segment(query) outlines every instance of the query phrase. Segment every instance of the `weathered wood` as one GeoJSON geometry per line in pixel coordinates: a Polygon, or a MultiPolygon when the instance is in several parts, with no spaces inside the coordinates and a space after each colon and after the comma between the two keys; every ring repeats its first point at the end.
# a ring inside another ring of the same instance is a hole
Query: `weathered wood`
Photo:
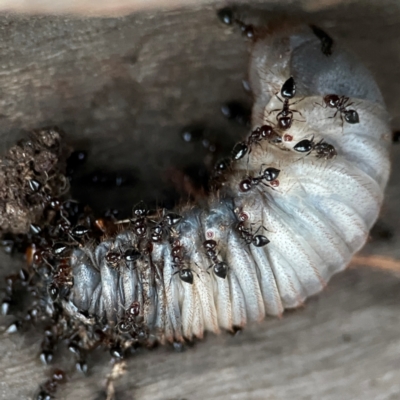
{"type": "MultiPolygon", "coordinates": [[[[215,17],[214,8],[199,8],[163,13],[142,13],[121,18],[72,19],[65,17],[32,17],[2,16],[0,20],[0,85],[1,141],[3,150],[22,135],[22,131],[48,124],[57,124],[66,130],[73,144],[90,151],[87,172],[105,164],[110,170],[135,170],[136,181],[121,189],[79,185],[75,194],[100,208],[115,205],[129,211],[130,205],[140,198],[171,200],[166,169],[202,163],[206,155],[198,143],[184,144],[179,135],[181,127],[196,121],[206,124],[210,136],[224,143],[223,150],[227,151],[246,129],[223,119],[218,108],[224,101],[235,99],[251,104],[251,99],[242,91],[241,80],[246,77],[247,44],[236,30],[222,26],[215,17]]],[[[395,398],[400,396],[399,348],[400,309],[399,278],[388,271],[359,267],[337,276],[323,293],[309,301],[305,309],[285,314],[282,320],[269,319],[258,326],[251,327],[237,337],[226,335],[212,337],[179,355],[167,347],[140,353],[129,361],[128,372],[119,383],[119,399],[240,398],[312,399],[395,398]]],[[[400,14],[393,1],[367,2],[361,0],[347,4],[332,1],[330,7],[318,11],[316,2],[268,2],[261,6],[269,19],[286,12],[300,19],[306,18],[330,30],[333,36],[353,49],[375,74],[393,117],[394,128],[400,124],[400,84],[397,61],[400,14]]],[[[2,399],[29,398],[43,377],[44,370],[37,361],[38,339],[30,335],[16,336],[0,339],[0,395],[2,399]]],[[[363,254],[378,254],[400,259],[400,215],[397,208],[400,191],[399,163],[396,159],[381,221],[395,234],[391,241],[372,241],[363,254]]],[[[81,378],[76,373],[56,398],[98,398],[108,368],[106,356],[97,355],[89,361],[91,370],[88,378],[81,378]]],[[[17,263],[3,255],[0,266],[0,275],[5,276],[17,263]]]]}

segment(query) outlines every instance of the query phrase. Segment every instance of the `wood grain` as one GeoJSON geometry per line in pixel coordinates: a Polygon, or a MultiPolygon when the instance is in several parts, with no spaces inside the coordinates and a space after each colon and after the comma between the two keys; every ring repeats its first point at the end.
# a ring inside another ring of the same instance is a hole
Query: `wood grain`
{"type": "MultiPolygon", "coordinates": [[[[246,77],[247,44],[236,30],[222,26],[215,17],[214,6],[198,7],[166,12],[143,12],[119,18],[76,18],[56,16],[29,17],[6,15],[0,16],[0,112],[1,116],[0,135],[3,150],[27,130],[54,123],[66,130],[72,143],[89,151],[89,161],[83,174],[89,174],[101,166],[111,171],[124,170],[134,174],[134,180],[122,188],[103,187],[77,182],[75,196],[91,203],[99,209],[114,205],[128,213],[132,203],[140,199],[173,202],[177,195],[171,188],[168,170],[201,164],[209,156],[199,143],[185,144],[178,135],[183,126],[196,122],[205,124],[207,135],[223,144],[221,153],[228,152],[230,147],[247,130],[223,119],[219,110],[224,101],[235,99],[251,105],[251,99],[242,89],[240,81],[246,77]]],[[[139,353],[129,360],[127,374],[119,381],[116,399],[295,399],[394,399],[400,397],[400,338],[400,277],[389,270],[381,269],[376,258],[373,266],[357,266],[334,278],[327,290],[309,301],[305,309],[286,313],[282,320],[269,319],[259,325],[250,327],[237,337],[227,335],[211,336],[182,353],[174,353],[169,347],[139,353]]],[[[376,76],[393,117],[393,128],[400,125],[400,101],[399,56],[400,12],[395,1],[325,2],[321,9],[316,2],[264,2],[253,11],[246,5],[242,14],[253,20],[271,19],[283,14],[317,23],[358,54],[376,76]]],[[[29,399],[46,372],[37,359],[39,338],[30,334],[0,338],[0,399],[29,399]]],[[[362,257],[377,256],[400,260],[400,217],[398,201],[400,195],[399,148],[395,148],[393,173],[379,226],[394,233],[390,240],[382,239],[378,229],[362,253],[362,257]]],[[[105,376],[109,371],[106,354],[95,354],[89,361],[91,371],[86,379],[74,373],[57,399],[100,399],[105,376]]],[[[1,256],[0,275],[4,276],[17,267],[18,261],[1,256]]]]}

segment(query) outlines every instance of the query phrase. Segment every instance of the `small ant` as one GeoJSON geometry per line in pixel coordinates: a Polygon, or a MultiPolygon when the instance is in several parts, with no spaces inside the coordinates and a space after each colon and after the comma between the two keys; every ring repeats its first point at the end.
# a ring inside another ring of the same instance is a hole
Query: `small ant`
{"type": "Polygon", "coordinates": [[[261,141],[266,139],[270,140],[274,139],[279,136],[273,129],[271,125],[262,125],[261,127],[257,127],[256,129],[252,131],[248,138],[245,142],[241,142],[236,144],[232,152],[232,156],[235,161],[240,159],[244,157],[246,153],[250,154],[252,150],[252,144],[260,144],[261,141]]]}
{"type": "Polygon", "coordinates": [[[214,167],[213,172],[211,176],[210,185],[212,187],[217,188],[223,184],[224,180],[224,175],[227,171],[229,168],[231,164],[231,160],[230,158],[226,158],[217,162],[214,167]]]}
{"type": "Polygon", "coordinates": [[[179,241],[180,240],[175,240],[172,248],[171,253],[173,261],[173,267],[178,268],[178,271],[174,272],[173,275],[179,274],[180,279],[184,282],[191,284],[193,284],[193,274],[191,269],[189,268],[184,267],[183,254],[183,247],[179,241]]]}
{"type": "Polygon", "coordinates": [[[280,99],[278,95],[277,97],[283,104],[282,110],[276,109],[271,112],[281,111],[275,116],[278,122],[278,127],[283,130],[287,130],[291,127],[293,120],[293,113],[295,112],[301,114],[298,110],[290,110],[290,106],[296,104],[297,102],[289,104],[289,100],[295,96],[296,92],[296,85],[293,77],[291,77],[285,81],[281,88],[280,93],[284,100],[280,99]]]}
{"type": "Polygon", "coordinates": [[[239,27],[241,30],[243,35],[250,39],[253,39],[255,34],[253,25],[246,24],[239,19],[235,17],[234,16],[233,11],[232,9],[227,7],[222,9],[218,11],[217,15],[218,17],[221,21],[222,22],[227,25],[232,25],[232,23],[236,23],[239,27]]]}
{"type": "Polygon", "coordinates": [[[357,112],[353,109],[347,109],[347,107],[351,106],[354,102],[349,103],[349,97],[343,96],[339,96],[335,94],[330,94],[323,97],[326,106],[330,108],[336,108],[337,111],[335,113],[331,118],[335,118],[338,112],[340,112],[341,117],[345,119],[346,122],[353,124],[359,123],[359,116],[357,112]]]}
{"type": "Polygon", "coordinates": [[[59,369],[57,369],[52,372],[52,377],[45,382],[45,383],[41,385],[39,390],[36,394],[34,398],[36,400],[50,400],[54,398],[53,394],[54,395],[57,390],[59,384],[62,384],[66,382],[66,376],[65,372],[59,369]]]}
{"type": "Polygon", "coordinates": [[[58,266],[57,271],[54,275],[51,283],[48,288],[48,292],[52,301],[56,301],[61,293],[61,297],[66,297],[74,284],[74,279],[71,272],[71,268],[69,264],[63,263],[58,266]]]}
{"type": "Polygon", "coordinates": [[[133,224],[133,228],[135,232],[138,237],[143,238],[146,236],[147,232],[147,218],[146,218],[149,212],[147,207],[143,201],[142,201],[137,204],[137,205],[133,207],[133,217],[129,221],[133,224]]]}
{"type": "Polygon", "coordinates": [[[134,301],[125,312],[124,316],[119,322],[117,325],[117,328],[120,333],[128,333],[133,330],[136,326],[136,317],[139,315],[140,311],[140,304],[136,301],[134,301]]]}
{"type": "Polygon", "coordinates": [[[244,238],[245,243],[249,245],[252,244],[257,247],[262,247],[266,245],[270,242],[268,238],[266,236],[262,235],[257,235],[258,230],[262,227],[260,226],[254,234],[250,230],[245,227],[245,222],[246,221],[242,220],[238,223],[237,228],[241,236],[243,240],[244,238]]]}
{"type": "Polygon", "coordinates": [[[203,246],[205,249],[208,256],[211,260],[214,263],[207,269],[213,268],[215,275],[223,279],[225,279],[227,275],[228,271],[228,267],[226,263],[218,260],[217,255],[215,250],[217,245],[216,241],[212,240],[207,240],[203,242],[203,246]]]}
{"type": "Polygon", "coordinates": [[[310,154],[315,149],[317,159],[318,158],[323,158],[327,160],[334,158],[337,154],[336,150],[334,146],[323,141],[323,138],[319,143],[314,143],[314,138],[310,139],[305,139],[299,142],[294,146],[294,150],[301,153],[306,153],[310,154]]]}
{"type": "Polygon", "coordinates": [[[177,225],[181,221],[183,217],[176,213],[172,213],[165,214],[165,210],[163,210],[163,216],[161,222],[157,223],[154,221],[150,221],[157,224],[151,228],[151,240],[154,242],[160,242],[163,240],[163,236],[171,234],[173,230],[173,227],[177,225]]]}
{"type": "Polygon", "coordinates": [[[260,172],[260,176],[256,177],[248,177],[242,180],[239,184],[239,188],[241,192],[248,192],[254,187],[261,183],[265,186],[273,188],[279,186],[279,182],[277,179],[281,170],[271,167],[265,169],[263,173],[260,172]]]}

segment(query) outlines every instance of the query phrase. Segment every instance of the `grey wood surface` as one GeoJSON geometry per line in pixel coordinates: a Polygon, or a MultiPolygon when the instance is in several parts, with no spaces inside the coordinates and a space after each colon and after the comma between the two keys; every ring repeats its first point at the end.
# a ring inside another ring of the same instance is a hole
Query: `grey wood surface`
{"type": "MultiPolygon", "coordinates": [[[[247,44],[236,30],[224,27],[216,20],[213,6],[199,6],[194,9],[164,12],[140,13],[120,18],[25,17],[12,15],[0,15],[0,138],[3,151],[27,130],[49,124],[57,124],[65,130],[71,143],[90,152],[86,174],[102,166],[112,171],[127,170],[134,174],[134,180],[123,188],[105,188],[78,182],[74,195],[93,204],[99,209],[114,205],[128,212],[131,205],[142,197],[146,200],[172,201],[170,172],[176,167],[201,164],[209,156],[198,143],[185,144],[178,133],[184,126],[195,122],[205,124],[209,137],[222,143],[221,153],[227,150],[247,130],[224,119],[219,111],[222,103],[233,98],[251,105],[251,100],[242,88],[241,82],[246,76],[247,44]]],[[[140,352],[128,362],[127,374],[118,382],[117,399],[215,399],[400,399],[400,277],[396,271],[358,265],[335,277],[324,292],[310,300],[305,308],[285,314],[282,320],[270,319],[249,328],[235,338],[228,335],[210,336],[181,354],[167,348],[140,352]]],[[[283,14],[317,23],[354,51],[374,73],[393,117],[393,128],[400,128],[400,86],[399,67],[400,7],[397,1],[360,1],[351,2],[325,1],[318,8],[318,2],[256,2],[243,8],[242,15],[252,20],[273,19],[283,14]]],[[[45,379],[45,370],[38,361],[38,339],[34,333],[0,338],[0,399],[29,399],[39,382],[45,379]]],[[[400,215],[398,208],[400,185],[399,145],[394,151],[393,172],[379,226],[363,251],[364,255],[381,255],[400,260],[400,215]],[[389,230],[394,234],[390,240],[382,239],[382,230],[389,230]]],[[[95,354],[89,361],[90,373],[86,379],[75,373],[56,397],[60,399],[100,399],[105,376],[110,368],[105,354],[95,354]]],[[[2,255],[0,261],[0,277],[18,267],[18,261],[2,255]]]]}

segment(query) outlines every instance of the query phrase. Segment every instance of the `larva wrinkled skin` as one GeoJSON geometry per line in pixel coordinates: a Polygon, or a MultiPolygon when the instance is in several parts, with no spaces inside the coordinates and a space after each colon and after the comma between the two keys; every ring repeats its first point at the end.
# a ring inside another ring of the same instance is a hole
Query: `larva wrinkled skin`
{"type": "Polygon", "coordinates": [[[272,125],[283,139],[280,143],[264,140],[252,145],[251,152],[231,164],[231,169],[218,192],[211,195],[208,204],[177,211],[184,217],[174,228],[183,253],[182,265],[173,262],[173,243],[169,237],[154,245],[151,253],[145,253],[134,263],[124,263],[118,268],[110,268],[105,257],[108,252],[116,248],[122,255],[127,249],[139,247],[139,238],[128,229],[92,248],[76,248],[71,256],[74,284],[69,299],[63,301],[66,308],[77,318],[80,314],[95,316],[112,325],[117,325],[133,302],[139,302],[143,329],[153,334],[162,342],[201,338],[205,330],[217,333],[222,329],[230,330],[264,318],[266,314],[280,316],[285,309],[298,307],[310,296],[322,290],[334,274],[344,269],[352,257],[365,243],[370,229],[376,220],[381,206],[390,168],[388,150],[390,133],[389,118],[379,90],[370,73],[351,55],[337,46],[329,57],[322,53],[320,41],[308,26],[289,32],[284,30],[266,34],[256,40],[251,53],[250,82],[254,97],[252,120],[253,130],[263,125],[272,125]],[[284,131],[277,128],[277,115],[284,105],[278,98],[282,86],[292,76],[296,84],[296,96],[290,100],[290,110],[295,110],[291,127],[284,131]],[[348,123],[336,110],[325,105],[322,97],[329,94],[349,97],[359,117],[359,123],[348,123]],[[248,176],[257,177],[265,166],[281,170],[274,185],[257,184],[248,191],[240,191],[240,183],[248,176]],[[305,139],[318,144],[322,139],[336,148],[336,157],[317,157],[314,151],[297,152],[295,146],[305,139]],[[216,256],[227,268],[226,278],[217,275],[203,245],[207,239],[217,242],[216,256]],[[240,220],[251,233],[266,236],[270,242],[262,247],[245,243],[238,229],[240,220]],[[179,271],[185,269],[192,278],[192,282],[181,278],[179,271]]]}

